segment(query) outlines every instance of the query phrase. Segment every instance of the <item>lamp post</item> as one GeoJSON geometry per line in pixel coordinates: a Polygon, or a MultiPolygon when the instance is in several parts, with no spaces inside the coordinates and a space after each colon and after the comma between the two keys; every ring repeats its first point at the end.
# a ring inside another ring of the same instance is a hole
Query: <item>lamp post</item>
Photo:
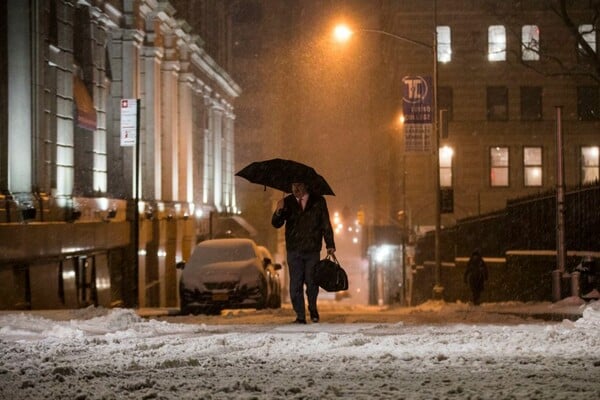
{"type": "MultiPolygon", "coordinates": [[[[416,45],[427,49],[431,51],[433,56],[433,102],[432,125],[433,130],[432,135],[432,152],[434,175],[433,182],[434,188],[435,228],[434,249],[435,255],[435,285],[433,289],[433,299],[442,299],[443,289],[441,282],[441,265],[440,242],[441,220],[439,161],[439,126],[438,103],[438,82],[437,29],[436,10],[434,5],[434,27],[432,45],[381,30],[373,29],[356,29],[361,32],[380,34],[401,41],[416,45]]],[[[345,25],[337,25],[334,30],[334,37],[337,41],[344,42],[349,40],[354,32],[351,28],[345,25]]]]}

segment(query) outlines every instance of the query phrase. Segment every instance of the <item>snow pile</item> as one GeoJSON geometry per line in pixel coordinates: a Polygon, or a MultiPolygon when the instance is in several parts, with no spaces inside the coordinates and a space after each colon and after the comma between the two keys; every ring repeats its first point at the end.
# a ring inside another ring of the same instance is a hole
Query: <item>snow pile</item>
{"type": "Polygon", "coordinates": [[[600,301],[594,301],[585,307],[583,311],[583,317],[576,321],[576,325],[583,327],[586,327],[592,329],[596,328],[597,330],[600,326],[600,301]]]}
{"type": "MultiPolygon", "coordinates": [[[[600,397],[600,302],[588,304],[583,311],[583,317],[576,321],[548,322],[493,313],[502,306],[490,304],[479,307],[458,303],[430,302],[401,312],[377,308],[337,309],[332,306],[322,308],[323,323],[303,325],[272,322],[291,319],[291,309],[229,312],[220,317],[169,317],[171,322],[141,319],[132,309],[85,310],[75,318],[65,319],[21,313],[0,314],[0,399],[72,398],[77,399],[125,398],[138,399],[286,399],[290,398],[417,399],[442,398],[590,399],[600,397]],[[495,323],[481,323],[483,313],[495,318],[495,323]],[[261,322],[252,324],[235,323],[253,317],[261,322]],[[358,320],[378,322],[350,322],[358,320]]],[[[536,306],[522,304],[521,309],[536,306]]]]}

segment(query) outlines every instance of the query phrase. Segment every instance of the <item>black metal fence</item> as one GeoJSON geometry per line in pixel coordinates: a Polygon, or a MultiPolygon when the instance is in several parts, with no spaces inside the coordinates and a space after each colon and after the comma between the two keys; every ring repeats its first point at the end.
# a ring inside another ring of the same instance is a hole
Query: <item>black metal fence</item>
{"type": "MultiPolygon", "coordinates": [[[[468,257],[474,249],[478,248],[487,257],[504,257],[507,250],[556,250],[556,208],[555,191],[529,197],[509,200],[506,209],[476,217],[459,220],[455,226],[441,230],[440,243],[442,261],[453,262],[456,257],[468,257]]],[[[600,251],[600,183],[575,189],[567,192],[565,198],[565,244],[568,251],[600,251]]],[[[416,261],[419,265],[434,260],[434,232],[428,232],[424,237],[419,239],[416,245],[416,261]]]]}
{"type": "MultiPolygon", "coordinates": [[[[442,285],[447,288],[445,300],[468,300],[468,293],[462,283],[462,275],[466,261],[474,249],[479,249],[485,257],[492,259],[489,287],[482,300],[489,301],[520,300],[527,301],[550,300],[551,295],[550,274],[556,267],[556,257],[552,255],[556,248],[556,203],[555,190],[537,195],[508,201],[504,210],[458,221],[456,225],[442,230],[440,237],[440,254],[442,262],[442,285]]],[[[581,254],[598,254],[600,250],[600,183],[568,190],[565,197],[565,246],[568,253],[567,272],[580,262],[581,254]]],[[[434,243],[434,233],[430,232],[416,242],[415,264],[425,267],[416,269],[413,292],[418,300],[430,298],[433,285],[434,243]]]]}

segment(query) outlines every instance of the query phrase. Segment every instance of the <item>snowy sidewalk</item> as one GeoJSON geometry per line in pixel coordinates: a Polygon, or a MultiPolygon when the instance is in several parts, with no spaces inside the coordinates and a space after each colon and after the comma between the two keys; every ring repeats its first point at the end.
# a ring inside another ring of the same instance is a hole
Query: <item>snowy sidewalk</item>
{"type": "MultiPolygon", "coordinates": [[[[418,316],[430,314],[429,322],[442,321],[446,319],[446,311],[451,310],[466,320],[491,322],[496,318],[502,320],[500,316],[538,319],[548,321],[577,320],[582,318],[585,307],[591,303],[575,297],[571,297],[557,302],[538,302],[528,303],[518,302],[484,303],[479,306],[459,302],[449,303],[438,301],[430,301],[413,307],[356,305],[348,303],[324,300],[319,302],[319,308],[323,322],[349,323],[368,322],[390,322],[411,321],[418,323],[418,316]]],[[[139,316],[146,319],[166,319],[175,322],[186,321],[213,324],[231,323],[250,324],[285,324],[293,319],[293,312],[289,304],[284,304],[280,310],[222,310],[221,315],[203,316],[179,316],[179,309],[175,307],[140,308],[132,310],[139,316]]],[[[22,313],[58,320],[68,320],[92,312],[89,308],[66,310],[0,310],[0,315],[22,313]]],[[[99,316],[107,313],[108,309],[96,308],[93,313],[99,316]]]]}
{"type": "MultiPolygon", "coordinates": [[[[476,307],[469,304],[459,302],[455,303],[431,302],[412,307],[351,305],[340,302],[319,301],[319,308],[323,318],[329,314],[339,319],[339,314],[365,314],[386,315],[385,319],[389,320],[391,316],[396,316],[399,320],[404,315],[409,314],[415,310],[423,311],[428,308],[433,312],[439,311],[431,304],[441,304],[440,307],[460,308],[464,312],[474,312],[509,315],[525,318],[531,318],[549,321],[557,321],[568,320],[575,321],[583,316],[583,311],[589,303],[577,297],[570,297],[555,303],[549,302],[536,302],[528,303],[518,302],[484,303],[480,306],[476,307]]],[[[140,308],[135,310],[138,315],[144,318],[154,318],[179,316],[179,308],[140,308]]],[[[210,316],[211,320],[233,313],[240,313],[249,315],[257,311],[251,310],[224,310],[220,316],[210,316]]],[[[254,320],[249,319],[243,323],[264,323],[260,317],[254,320]]],[[[289,304],[283,304],[283,310],[289,310],[288,314],[292,316],[289,304]]],[[[275,313],[279,310],[269,310],[275,313]]],[[[264,310],[258,313],[265,313],[264,310]]]]}
{"type": "Polygon", "coordinates": [[[583,316],[583,311],[588,303],[579,298],[567,298],[555,303],[550,302],[534,303],[522,303],[518,302],[498,303],[483,304],[481,307],[483,310],[496,313],[513,315],[525,318],[527,317],[551,321],[561,321],[566,319],[575,321],[583,316]]]}
{"type": "MultiPolygon", "coordinates": [[[[323,323],[305,325],[291,324],[293,313],[288,303],[278,310],[225,310],[218,316],[170,316],[143,319],[132,309],[89,308],[74,310],[0,312],[0,399],[23,400],[54,399],[159,399],[269,400],[306,399],[406,400],[451,399],[490,399],[587,400],[600,397],[600,383],[597,378],[600,367],[600,302],[587,303],[578,321],[546,321],[509,315],[516,312],[528,315],[576,315],[582,307],[571,300],[555,303],[491,303],[476,307],[468,304],[432,301],[413,307],[379,307],[323,302],[319,304],[323,323]]],[[[141,309],[142,314],[169,313],[171,309],[141,309]]]]}

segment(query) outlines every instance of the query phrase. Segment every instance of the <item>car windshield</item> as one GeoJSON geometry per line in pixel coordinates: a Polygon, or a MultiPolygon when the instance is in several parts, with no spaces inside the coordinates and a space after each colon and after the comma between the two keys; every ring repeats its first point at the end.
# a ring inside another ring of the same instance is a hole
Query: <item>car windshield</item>
{"type": "Polygon", "coordinates": [[[211,243],[202,244],[196,248],[192,257],[192,260],[197,260],[197,265],[203,265],[220,262],[241,261],[251,259],[256,257],[252,243],[230,240],[213,242],[211,243]]]}
{"type": "Polygon", "coordinates": [[[258,246],[259,253],[262,258],[267,258],[271,260],[273,259],[270,253],[266,248],[262,246],[258,246]]]}

